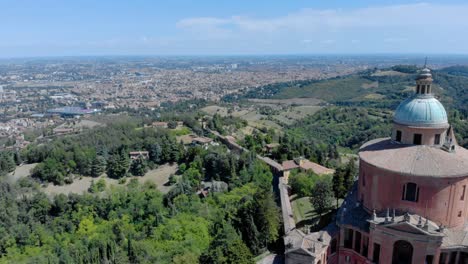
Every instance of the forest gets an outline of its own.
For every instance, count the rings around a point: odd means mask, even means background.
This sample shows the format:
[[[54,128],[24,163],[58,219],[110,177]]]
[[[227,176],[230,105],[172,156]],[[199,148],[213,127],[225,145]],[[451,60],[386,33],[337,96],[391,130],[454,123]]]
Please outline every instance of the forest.
[[[361,145],[367,141],[381,137],[389,137],[391,130],[392,111],[376,108],[352,107],[344,107],[332,106],[321,109],[313,115],[306,117],[299,122],[295,123],[284,128],[281,135],[276,135],[272,129],[265,129],[256,131],[250,135],[245,136],[241,143],[246,148],[259,154],[268,155],[278,161],[290,160],[299,157],[304,157],[318,163],[332,168],[336,168],[340,166],[339,162],[340,152],[345,153],[356,153]],[[270,152],[265,150],[265,146],[272,142],[272,138],[278,138],[279,145]]]
[[[33,145],[21,152],[20,158],[27,162],[40,162],[33,172],[33,179],[24,179],[15,184],[9,183],[3,176],[0,182],[0,263],[227,263],[253,263],[253,257],[270,248],[277,248],[280,226],[279,212],[272,190],[273,177],[269,168],[250,154],[236,155],[229,152],[222,146],[207,149],[196,146],[185,148],[166,130],[140,129],[132,123],[118,123],[105,128],[97,128],[80,135],[61,138],[46,144]],[[138,175],[139,170],[132,167],[140,161],[128,161],[128,150],[148,150],[151,156],[144,166],[157,166],[164,163],[179,163],[179,172],[172,189],[164,195],[151,183],[140,184],[134,178],[128,184],[94,189],[87,194],[79,195],[73,194],[50,197],[41,192],[34,179],[44,182],[66,184],[73,180],[73,175],[95,176],[106,171],[109,177],[124,178],[129,174]],[[202,181],[224,181],[228,188],[219,192],[212,191],[205,199],[197,194]],[[16,161],[12,154],[10,163]]]
[[[205,263],[253,263],[252,256],[259,253],[278,238],[279,222],[278,210],[269,188],[265,189],[261,182],[257,180],[235,188],[228,192],[213,195],[201,201],[196,194],[181,193],[166,204],[167,197],[163,195],[150,183],[141,185],[134,181],[125,186],[116,187],[99,194],[71,195],[57,195],[52,201],[41,192],[32,192],[5,182],[1,182],[0,211],[0,230],[2,234],[0,244],[0,263],[186,263],[196,263],[200,259]],[[254,173],[269,173],[261,168],[252,168],[251,175],[266,178]],[[179,189],[185,188],[181,182]]]

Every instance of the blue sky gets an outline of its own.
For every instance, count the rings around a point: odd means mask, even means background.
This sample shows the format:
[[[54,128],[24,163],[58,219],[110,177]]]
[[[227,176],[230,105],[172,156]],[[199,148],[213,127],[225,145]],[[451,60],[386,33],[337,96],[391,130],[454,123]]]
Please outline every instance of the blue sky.
[[[376,53],[468,54],[468,1],[378,1],[348,0],[344,1],[260,0],[217,0],[170,0],[166,1],[72,0],[63,1],[41,0],[0,0],[0,57],[57,56],[100,55],[218,55],[257,54],[302,54],[347,53],[351,54]]]

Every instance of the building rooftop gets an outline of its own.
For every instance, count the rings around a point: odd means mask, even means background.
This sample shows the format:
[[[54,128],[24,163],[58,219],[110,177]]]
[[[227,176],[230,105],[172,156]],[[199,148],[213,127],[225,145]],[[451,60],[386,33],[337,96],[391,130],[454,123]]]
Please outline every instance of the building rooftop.
[[[359,153],[360,159],[372,165],[382,169],[401,174],[426,177],[457,177],[468,176],[468,150],[457,145],[455,152],[447,152],[435,146],[419,145],[407,145],[394,142],[388,138],[380,138],[382,139],[371,140],[362,146]]]
[[[207,144],[212,142],[213,140],[213,139],[206,137],[196,137],[192,139],[192,142],[195,142],[201,144]]]
[[[91,114],[95,113],[100,112],[99,110],[95,109],[84,109],[80,107],[59,107],[61,108],[56,108],[48,110],[46,111],[49,113],[53,114],[72,115],[80,115]]]
[[[315,173],[319,175],[326,174],[333,174],[335,170],[331,169],[330,169],[306,159],[302,159],[298,160],[288,160],[283,162],[282,164],[283,170],[287,171],[288,170],[297,169],[295,168],[300,168],[304,170],[311,170]]]
[[[361,230],[365,232],[369,232],[369,222],[367,221],[371,216],[365,211],[360,203],[357,198],[357,182],[355,182],[351,190],[348,194],[340,207],[337,212],[336,216],[336,220],[337,224],[341,225],[345,225],[352,226]]]
[[[445,236],[443,239],[442,247],[445,248],[457,248],[459,247],[464,248],[468,247],[468,226],[465,225],[465,228],[462,230],[458,230],[447,228],[443,230],[443,232]]]

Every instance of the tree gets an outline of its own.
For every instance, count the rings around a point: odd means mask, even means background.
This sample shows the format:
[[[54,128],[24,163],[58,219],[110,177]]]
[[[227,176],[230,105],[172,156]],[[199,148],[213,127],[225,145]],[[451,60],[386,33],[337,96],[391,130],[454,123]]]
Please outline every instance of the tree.
[[[291,172],[292,175],[289,178],[289,185],[291,186],[292,190],[293,193],[297,194],[298,197],[306,197],[311,196],[312,192],[312,190],[318,178],[317,174],[311,173],[297,173]]]
[[[53,158],[47,158],[46,160],[38,165],[33,169],[32,176],[38,178],[43,181],[52,182],[56,184],[62,185],[64,182],[65,176],[68,174],[65,168],[62,163]]]
[[[338,153],[336,145],[332,144],[334,145],[330,145],[328,149],[328,159],[338,159],[339,157],[339,153]]]
[[[218,233],[210,244],[210,246],[206,252],[204,252],[200,258],[199,262],[209,264],[228,264],[232,263],[245,264],[254,264],[253,256],[249,249],[242,240],[235,230],[229,223],[225,223],[222,228],[220,232]]]
[[[108,177],[118,179],[125,177],[129,169],[129,160],[126,154],[121,150],[120,152],[116,153],[110,157],[107,163],[107,173]]]
[[[176,183],[177,181],[177,180],[174,174],[170,174],[170,177],[169,175],[168,181],[169,185],[172,185]]]
[[[237,215],[238,223],[237,221],[236,227],[240,232],[242,236],[243,240],[254,254],[258,254],[261,252],[263,244],[260,238],[261,235],[255,223],[252,206],[245,205],[239,209]]]
[[[0,154],[0,175],[5,174],[9,172],[11,172],[16,168],[16,164],[15,162],[13,153],[7,152],[3,152],[1,153]]]
[[[261,232],[260,238],[265,244],[264,246],[266,247],[268,243],[271,243],[277,240],[279,236],[278,232],[281,220],[280,219],[280,211],[276,203],[271,189],[265,189],[260,186],[259,192],[254,195],[255,205],[256,210],[255,211],[254,218],[259,231]]]
[[[162,150],[161,146],[157,143],[153,144],[152,143],[149,147],[149,156],[150,160],[157,164],[160,164],[161,162]]]
[[[169,129],[173,129],[177,128],[177,122],[175,121],[169,121],[168,123],[168,127]]]
[[[96,156],[96,151],[92,148],[84,147],[77,145],[75,145],[72,149],[73,156],[72,159],[75,164],[73,166],[69,166],[77,173],[81,175],[90,175],[91,173],[92,163]]]
[[[105,171],[106,167],[106,161],[104,157],[102,156],[97,156],[92,160],[91,167],[91,176],[93,177],[97,177],[101,175]]]
[[[344,178],[345,179],[344,183],[347,191],[349,191],[353,185],[354,183],[357,172],[357,169],[355,163],[356,162],[355,158],[351,158],[348,162],[346,166],[346,172]]]
[[[147,162],[141,157],[138,158],[134,160],[133,160],[131,165],[130,172],[135,176],[144,176],[148,169],[147,166]]]
[[[88,192],[93,193],[97,193],[97,187],[93,179],[90,184],[90,187],[88,188]]]
[[[89,188],[88,189],[89,192],[94,193],[100,192],[104,191],[106,187],[106,183],[104,179],[100,178],[95,184],[94,180],[91,181],[91,184]]]
[[[184,173],[182,176],[183,179],[188,183],[192,186],[197,187],[202,179],[202,173],[201,173],[199,168],[197,168],[196,163],[192,162],[189,167]]]
[[[224,134],[225,132],[224,128],[223,127],[223,121],[221,116],[217,113],[213,116],[213,117],[209,123],[209,128],[215,130],[221,134]]]
[[[158,225],[154,230],[152,236],[154,237],[153,246],[159,250],[154,250],[155,253],[162,254],[159,252],[164,252],[163,254],[168,256],[170,260],[172,256],[179,255],[183,255],[190,252],[195,253],[197,258],[208,248],[211,240],[211,237],[209,233],[209,222],[204,218],[184,213],[181,213],[169,219],[163,224]],[[155,263],[165,263],[171,261],[165,261],[163,260],[152,262]]]
[[[337,169],[336,169],[333,175],[332,182],[332,188],[334,195],[336,199],[336,207],[338,208],[339,204],[338,206],[339,199],[343,199],[347,193],[347,190],[345,186],[345,178],[344,180],[345,171],[341,167]]]
[[[187,169],[187,165],[184,163],[183,163],[179,165],[178,169],[179,173],[183,174],[186,170]]]
[[[329,179],[325,178],[323,178],[316,182],[316,183],[312,191],[311,199],[311,203],[312,203],[316,212],[320,215],[330,208],[333,200],[333,193],[331,184]]]
[[[333,174],[332,187],[333,192],[336,199],[336,205],[338,208],[338,200],[345,198],[349,190],[350,190],[354,183],[355,176],[357,172],[357,169],[355,165],[355,158],[350,159],[346,166],[337,168]]]

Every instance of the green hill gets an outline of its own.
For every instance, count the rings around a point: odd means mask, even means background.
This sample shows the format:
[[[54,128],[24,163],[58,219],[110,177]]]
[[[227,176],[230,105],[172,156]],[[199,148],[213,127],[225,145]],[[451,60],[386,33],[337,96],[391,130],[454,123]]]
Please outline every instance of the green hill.
[[[391,99],[397,95],[398,98],[405,96],[409,91],[408,87],[411,86],[412,80],[407,75],[397,76],[373,75],[369,73],[364,73],[344,77],[331,79],[309,84],[289,87],[282,90],[272,97],[277,98],[312,97],[335,103],[349,101],[355,102],[364,101],[372,101],[381,100],[386,98]]]
[[[267,85],[247,92],[241,95],[229,96],[224,99],[228,101],[241,98],[263,98],[276,99],[305,98],[315,98],[324,100],[328,102],[340,105],[369,106],[383,108],[395,108],[399,102],[413,93],[415,84],[416,71],[414,66],[399,65],[388,69],[380,70],[373,69],[350,75],[323,80],[310,80],[281,83]],[[433,71],[434,79],[434,91],[437,97],[445,104],[448,109],[457,109],[466,115],[468,112],[468,93],[466,93],[468,86],[468,67],[462,66],[455,66]]]

